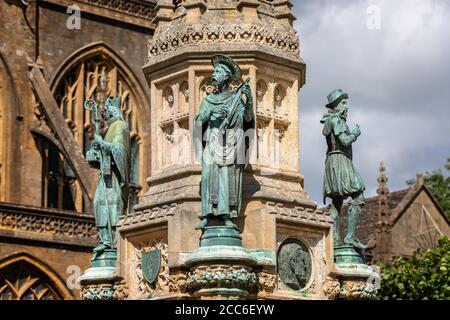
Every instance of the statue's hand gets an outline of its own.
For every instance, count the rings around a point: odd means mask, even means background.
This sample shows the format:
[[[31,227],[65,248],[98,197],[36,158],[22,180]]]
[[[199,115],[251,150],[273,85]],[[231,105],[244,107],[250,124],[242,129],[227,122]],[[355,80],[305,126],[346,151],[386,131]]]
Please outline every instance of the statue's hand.
[[[247,101],[250,102],[254,101],[253,100],[253,95],[249,84],[247,83],[245,83],[242,87],[241,92],[247,97]]]
[[[353,134],[357,137],[361,135],[361,131],[359,125],[356,125],[356,126],[352,131]]]
[[[99,144],[97,145],[102,146],[104,143],[104,141],[101,135],[97,134],[95,134],[94,137],[94,143]]]

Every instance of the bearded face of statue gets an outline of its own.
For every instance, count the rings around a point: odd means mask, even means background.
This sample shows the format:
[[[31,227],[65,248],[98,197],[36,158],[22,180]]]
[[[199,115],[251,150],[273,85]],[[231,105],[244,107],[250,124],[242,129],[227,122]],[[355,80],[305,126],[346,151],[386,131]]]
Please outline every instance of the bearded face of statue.
[[[229,82],[231,77],[232,72],[231,72],[230,68],[223,64],[217,64],[214,69],[214,71],[212,77],[212,84],[220,87]]]
[[[348,100],[349,99],[345,98],[341,100],[338,105],[334,108],[336,112],[340,113],[343,118],[346,119],[347,117],[348,110],[349,106]]]

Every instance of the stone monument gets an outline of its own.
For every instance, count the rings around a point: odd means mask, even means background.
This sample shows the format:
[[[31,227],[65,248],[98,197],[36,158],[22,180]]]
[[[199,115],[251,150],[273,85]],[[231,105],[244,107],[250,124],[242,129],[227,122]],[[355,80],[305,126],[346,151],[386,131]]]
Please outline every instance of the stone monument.
[[[337,269],[336,273],[340,281],[341,289],[340,296],[347,298],[376,298],[376,290],[374,285],[377,275],[365,263],[362,251],[368,247],[355,237],[356,228],[364,203],[364,194],[365,186],[363,181],[352,161],[353,156],[352,145],[362,133],[358,125],[354,129],[350,130],[346,122],[349,105],[348,101],[349,95],[338,88],[328,95],[328,111],[321,120],[324,125],[323,131],[327,144],[327,150],[323,188],[324,202],[327,197],[332,199],[330,210],[334,225],[334,257]],[[348,208],[348,227],[342,244],[340,237],[340,216],[343,203],[349,197],[353,198]]]
[[[300,173],[298,124],[299,112],[299,91],[305,82],[305,65],[300,56],[300,45],[293,23],[290,1],[247,0],[243,1],[205,0],[165,1],[159,0],[155,19],[156,31],[148,46],[148,61],[143,69],[151,94],[151,173],[147,180],[149,189],[132,214],[121,217],[118,226],[118,258],[117,271],[127,285],[130,299],[327,299],[336,297],[340,284],[335,274],[332,227],[333,222],[328,211],[319,210],[303,188],[303,177]],[[211,124],[211,118],[202,116],[208,105],[217,105],[217,118],[227,119],[226,114],[232,114],[235,98],[242,113],[242,127],[255,128],[244,135],[246,141],[253,141],[253,147],[244,143],[244,161],[225,169],[212,165],[204,166],[195,152],[208,150],[209,139],[200,139],[200,148],[194,148],[197,131]],[[234,80],[221,88],[220,79],[224,74]],[[218,90],[225,93],[219,100],[213,93]],[[205,178],[211,174],[215,178],[209,182]],[[224,123],[238,123],[231,118]],[[227,179],[238,183],[229,185]],[[203,125],[196,124],[201,118]]]
[[[204,297],[244,298],[257,289],[257,277],[252,268],[258,262],[243,246],[239,228],[232,222],[239,217],[242,209],[242,178],[244,170],[248,163],[248,158],[254,127],[253,97],[248,78],[233,91],[232,82],[241,80],[242,72],[238,64],[228,56],[215,55],[212,60],[213,67],[212,84],[216,89],[202,100],[199,113],[194,117],[194,143],[202,144],[204,138],[205,149],[201,148],[200,158],[202,167],[200,191],[201,195],[201,222],[196,228],[203,231],[199,247],[185,262],[186,266],[191,268],[192,272],[186,286],[197,296]],[[218,279],[213,279],[216,274]],[[249,139],[245,139],[246,134]]]

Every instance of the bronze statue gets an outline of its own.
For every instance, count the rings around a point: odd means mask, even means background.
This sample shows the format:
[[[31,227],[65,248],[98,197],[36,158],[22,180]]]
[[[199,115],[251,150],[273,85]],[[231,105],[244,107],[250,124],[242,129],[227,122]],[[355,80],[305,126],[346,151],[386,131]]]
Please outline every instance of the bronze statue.
[[[105,137],[103,138],[100,133],[100,119],[96,102],[92,100],[86,101],[85,107],[94,112],[96,127],[96,132],[94,141],[91,148],[86,154],[86,158],[91,167],[99,169],[99,177],[97,184],[94,200],[94,212],[96,225],[99,237],[99,243],[94,250],[94,260],[107,250],[113,251],[116,250],[116,236],[115,238],[116,227],[120,216],[123,215],[127,207],[129,191],[130,171],[130,132],[121,110],[121,97],[114,98],[109,96],[105,104],[103,118],[107,121],[108,127]]]
[[[231,220],[237,218],[241,210],[242,196],[242,175],[247,161],[249,144],[245,142],[245,133],[247,129],[254,128],[253,97],[247,78],[236,90],[232,90],[230,86],[233,82],[240,81],[242,74],[240,67],[229,57],[222,55],[215,55],[212,60],[214,71],[212,78],[212,84],[216,87],[215,91],[204,98],[200,107],[200,112],[195,116],[195,121],[203,124],[206,140],[202,155],[201,205],[202,211],[202,221],[196,228],[204,230],[208,224],[208,220],[212,217],[217,217],[221,218],[225,226],[236,227]]]
[[[356,229],[360,214],[365,201],[363,193],[365,186],[363,181],[360,175],[352,163],[352,145],[357,139],[361,133],[359,126],[350,131],[346,122],[348,109],[348,94],[344,93],[340,88],[331,92],[328,96],[328,103],[326,106],[329,110],[323,117],[320,122],[324,124],[323,134],[326,138],[328,148],[327,153],[323,186],[324,202],[326,197],[332,198],[331,215],[334,221],[334,237],[335,247],[341,244],[339,232],[340,224],[340,213],[344,200],[351,196],[352,199],[348,211],[348,227],[343,243],[359,249],[364,249],[368,247],[360,242],[355,236]]]

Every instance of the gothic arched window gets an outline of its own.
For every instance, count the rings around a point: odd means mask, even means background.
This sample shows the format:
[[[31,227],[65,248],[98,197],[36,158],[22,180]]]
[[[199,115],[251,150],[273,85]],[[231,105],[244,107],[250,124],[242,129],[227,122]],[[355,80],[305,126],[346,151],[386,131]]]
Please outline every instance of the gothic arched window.
[[[80,190],[77,190],[76,179],[75,175],[69,164],[65,159],[59,148],[52,142],[41,136],[37,141],[39,150],[42,157],[42,206],[52,208],[68,210],[76,210],[75,204],[76,194]]]
[[[138,100],[132,86],[113,59],[101,53],[95,55],[91,55],[73,67],[68,72],[55,88],[54,92],[56,100],[77,142],[85,153],[90,147],[95,131],[95,126],[93,122],[94,116],[93,112],[85,110],[83,106],[85,100],[93,99],[99,102],[100,108],[108,96],[122,96],[122,102],[121,106],[125,119],[129,126],[131,135],[132,163],[130,189],[130,200],[129,209],[138,202],[139,194],[142,188],[141,182],[142,180],[140,167],[141,163],[141,140],[137,118],[138,112]],[[76,190],[73,194],[76,210],[83,210],[83,198],[80,190]]]
[[[63,282],[47,267],[36,259],[24,253],[7,258],[0,262],[0,300],[51,300],[72,299],[73,297]]]

